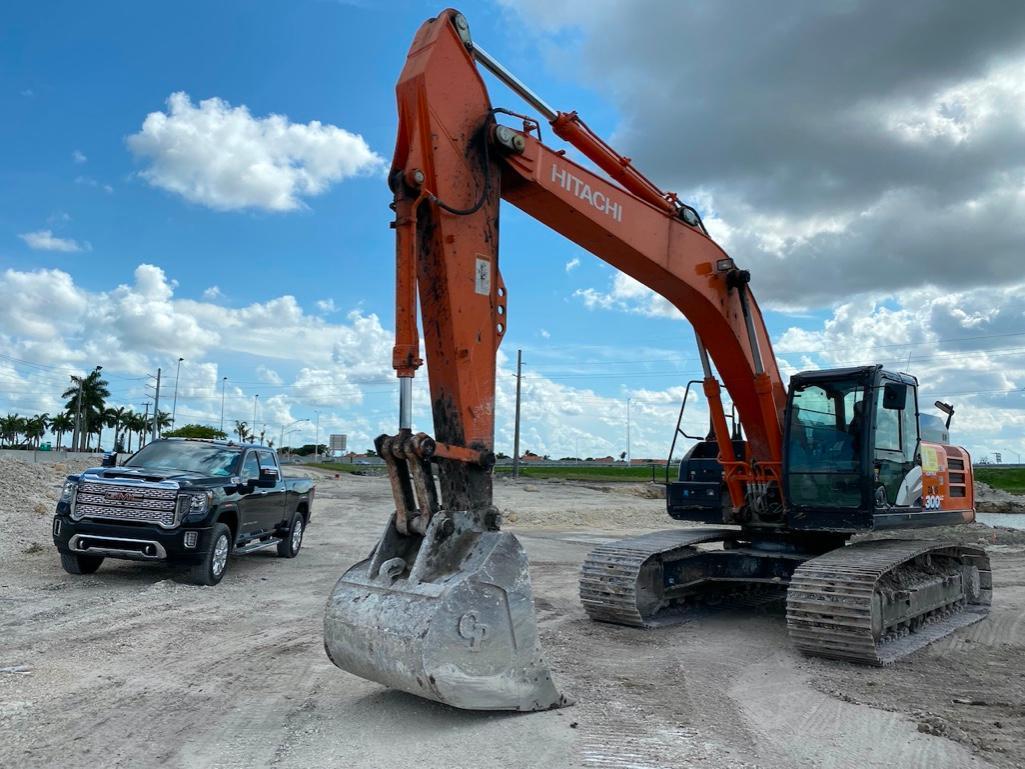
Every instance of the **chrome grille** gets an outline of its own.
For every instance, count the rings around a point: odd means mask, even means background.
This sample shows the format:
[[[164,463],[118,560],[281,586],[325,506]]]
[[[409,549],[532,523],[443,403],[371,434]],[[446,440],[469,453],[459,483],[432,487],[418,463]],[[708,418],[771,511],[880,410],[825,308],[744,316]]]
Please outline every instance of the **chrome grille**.
[[[85,482],[80,485],[76,495],[75,516],[156,523],[165,528],[172,528],[176,523],[177,490],[173,488],[157,487],[147,485]]]

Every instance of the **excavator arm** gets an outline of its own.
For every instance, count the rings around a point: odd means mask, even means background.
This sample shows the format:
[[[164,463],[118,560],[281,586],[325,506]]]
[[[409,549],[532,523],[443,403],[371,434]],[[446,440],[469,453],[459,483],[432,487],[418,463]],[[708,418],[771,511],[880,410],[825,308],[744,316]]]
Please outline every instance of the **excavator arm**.
[[[575,114],[554,111],[471,41],[463,15],[449,9],[424,25],[416,36],[398,85],[399,132],[391,174],[397,217],[397,337],[393,362],[400,379],[411,377],[419,364],[415,286],[419,288],[436,436],[449,447],[434,454],[442,468],[442,497],[460,506],[491,504],[486,462],[479,462],[479,453],[493,449],[496,352],[507,327],[507,295],[499,271],[499,196],[667,299],[691,322],[697,336],[713,426],[733,504],[738,511],[746,505],[750,486],[779,488],[782,417],[786,395],[759,308],[748,288],[749,276],[707,235],[696,212],[662,191],[597,136]],[[548,120],[552,130],[607,172],[610,181],[541,142],[539,122],[525,118],[522,132],[498,123],[475,61],[480,61],[532,102]],[[740,416],[747,437],[748,455],[735,458],[719,391],[706,350]],[[458,459],[449,446],[471,449]]]

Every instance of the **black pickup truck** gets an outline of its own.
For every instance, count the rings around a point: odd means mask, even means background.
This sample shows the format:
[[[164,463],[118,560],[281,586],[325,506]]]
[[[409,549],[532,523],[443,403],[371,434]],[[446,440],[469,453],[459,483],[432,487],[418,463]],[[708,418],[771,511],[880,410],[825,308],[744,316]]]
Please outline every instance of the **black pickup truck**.
[[[274,545],[279,556],[290,558],[297,556],[310,518],[315,488],[312,480],[283,478],[275,451],[263,446],[234,444],[230,442],[187,439],[165,439],[151,442],[118,467],[114,456],[105,457],[104,465],[66,478],[53,522],[53,538],[65,570],[73,574],[94,573],[106,557],[189,565],[194,583],[214,586],[224,577],[230,553],[243,554]]]

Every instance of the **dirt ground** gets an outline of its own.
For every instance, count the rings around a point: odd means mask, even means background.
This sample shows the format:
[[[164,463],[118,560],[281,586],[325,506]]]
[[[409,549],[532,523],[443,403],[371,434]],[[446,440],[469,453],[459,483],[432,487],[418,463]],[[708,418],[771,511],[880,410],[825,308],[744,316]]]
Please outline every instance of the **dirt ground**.
[[[321,649],[322,607],[342,570],[368,553],[389,511],[387,480],[347,475],[319,481],[314,517],[299,559],[285,561],[265,552],[233,559],[224,583],[214,588],[189,586],[183,574],[160,565],[107,561],[95,575],[72,577],[61,570],[49,537],[49,514],[36,511],[5,482],[0,507],[0,767],[14,769],[63,765],[196,767],[206,769],[417,766],[422,768],[581,767],[660,769],[687,767],[948,768],[1025,766],[1025,678],[1020,667],[1025,639],[1025,533],[976,526],[954,529],[958,537],[985,543],[993,558],[996,587],[991,617],[885,670],[799,657],[789,646],[779,604],[704,611],[680,626],[644,631],[588,622],[576,597],[578,564],[593,545],[631,532],[672,527],[659,499],[647,498],[644,487],[595,487],[566,483],[496,483],[496,503],[529,552],[542,642],[558,684],[578,703],[562,710],[531,714],[466,713],[380,687],[334,668]],[[35,479],[55,498],[60,478]],[[12,479],[11,469],[0,467],[0,478]]]

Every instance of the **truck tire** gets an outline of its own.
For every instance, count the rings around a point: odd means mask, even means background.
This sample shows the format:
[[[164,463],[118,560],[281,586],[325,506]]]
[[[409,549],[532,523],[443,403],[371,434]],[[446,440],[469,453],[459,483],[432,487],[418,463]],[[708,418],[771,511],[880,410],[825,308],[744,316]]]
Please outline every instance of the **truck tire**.
[[[190,575],[193,582],[198,585],[213,586],[219,583],[227,570],[228,559],[232,549],[232,540],[231,531],[228,526],[222,523],[217,523],[211,528],[211,533],[202,562],[191,566]]]
[[[104,560],[103,556],[92,556],[61,552],[60,555],[62,568],[68,573],[78,575],[91,574],[97,571]]]
[[[299,552],[301,548],[304,531],[304,517],[296,511],[293,515],[286,533],[282,540],[277,545],[277,552],[280,557],[291,558],[295,557]]]

